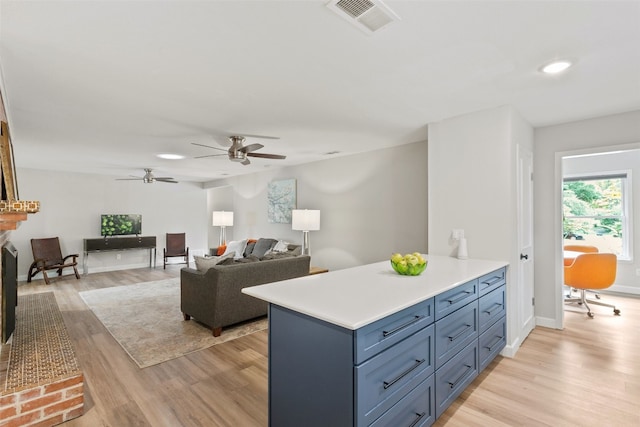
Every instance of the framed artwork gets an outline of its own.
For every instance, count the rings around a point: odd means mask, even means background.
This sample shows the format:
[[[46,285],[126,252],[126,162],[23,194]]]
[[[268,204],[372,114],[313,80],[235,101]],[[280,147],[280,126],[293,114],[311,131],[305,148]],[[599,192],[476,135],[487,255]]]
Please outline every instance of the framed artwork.
[[[291,223],[292,210],[296,208],[296,179],[288,179],[286,180],[273,181],[268,184],[268,190],[267,194],[268,200],[268,222],[273,223]]]

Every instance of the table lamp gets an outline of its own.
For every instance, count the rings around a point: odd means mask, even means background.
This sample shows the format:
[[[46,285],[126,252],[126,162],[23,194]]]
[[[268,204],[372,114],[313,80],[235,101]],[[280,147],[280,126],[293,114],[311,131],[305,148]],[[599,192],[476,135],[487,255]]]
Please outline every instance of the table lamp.
[[[233,226],[233,212],[225,211],[213,211],[212,221],[212,225],[221,227],[220,235],[219,246],[226,245],[226,233],[225,228],[228,226]]]
[[[302,210],[292,210],[292,230],[299,230],[303,232],[303,239],[302,254],[310,255],[309,231],[316,231],[320,229],[320,210],[309,210],[306,209]]]

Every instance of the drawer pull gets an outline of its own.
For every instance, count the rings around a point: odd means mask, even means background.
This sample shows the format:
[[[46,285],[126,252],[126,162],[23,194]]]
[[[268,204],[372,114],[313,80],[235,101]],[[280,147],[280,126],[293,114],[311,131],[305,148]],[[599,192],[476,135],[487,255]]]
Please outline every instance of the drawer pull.
[[[425,412],[424,412],[420,414],[418,413],[414,414],[418,417],[409,425],[409,427],[413,427],[417,425],[419,422],[426,414]]]
[[[424,316],[415,315],[413,319],[408,322],[397,327],[390,331],[382,331],[383,338],[385,338],[402,330],[408,327],[422,319]]]
[[[467,331],[471,326],[470,324],[465,324],[463,328],[456,334],[452,336],[448,336],[449,339],[451,343],[452,342],[457,339]]]
[[[399,376],[392,380],[388,382],[386,381],[383,382],[383,387],[385,390],[392,386],[404,377],[410,373],[418,367],[423,363],[425,362],[425,359],[419,360],[415,360],[416,363],[411,367],[405,371],[400,374]]]
[[[487,315],[491,316],[492,312],[494,307],[498,307],[496,308],[499,309],[502,307],[502,304],[498,303],[496,303],[493,305],[488,309],[482,312],[489,314]]]
[[[485,348],[489,350],[489,352],[491,352],[495,345],[499,344],[503,339],[503,337],[501,336],[497,336],[495,341],[490,345],[489,346],[485,346]]]
[[[463,365],[467,368],[454,382],[448,382],[448,385],[449,383],[451,389],[455,388],[459,382],[463,379],[469,370],[470,369],[472,368],[471,365],[465,365],[467,364]]]
[[[481,282],[489,287],[492,286],[498,283],[503,280],[503,277],[501,276],[493,276],[491,279]]]
[[[454,304],[465,299],[468,295],[474,293],[470,291],[463,291],[461,296],[458,297],[458,298],[446,300],[448,301],[450,305],[453,304]]]

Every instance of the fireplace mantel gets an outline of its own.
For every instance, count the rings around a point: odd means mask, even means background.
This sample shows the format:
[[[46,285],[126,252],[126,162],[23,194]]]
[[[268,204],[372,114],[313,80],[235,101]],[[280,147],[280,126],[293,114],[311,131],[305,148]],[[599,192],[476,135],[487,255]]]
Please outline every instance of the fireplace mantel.
[[[20,223],[27,220],[27,214],[32,213],[38,213],[40,206],[40,201],[29,201],[11,200],[13,201],[2,200],[0,203],[0,231],[7,231],[16,230]]]

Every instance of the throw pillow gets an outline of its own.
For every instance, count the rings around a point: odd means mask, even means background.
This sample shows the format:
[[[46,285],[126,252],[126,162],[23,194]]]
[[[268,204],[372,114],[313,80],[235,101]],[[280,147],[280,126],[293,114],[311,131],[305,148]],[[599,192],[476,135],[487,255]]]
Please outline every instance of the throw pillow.
[[[273,252],[287,252],[289,243],[286,242],[280,239],[272,249]]]
[[[221,263],[227,259],[232,258],[233,254],[228,255],[207,257],[198,256],[194,256],[194,260],[198,271],[205,272],[212,267]]]
[[[217,248],[217,256],[221,256],[225,253],[226,249],[226,245],[222,245]]]
[[[269,238],[260,238],[256,243],[251,254],[257,256],[255,257],[261,258],[267,253],[277,241],[277,240]]]
[[[234,259],[238,259],[242,258],[247,244],[247,239],[243,240],[227,242],[227,247],[225,251],[224,255],[231,253],[235,253]]]
[[[256,244],[256,241],[248,241],[244,252],[244,256],[245,258],[251,255],[253,251]]]

